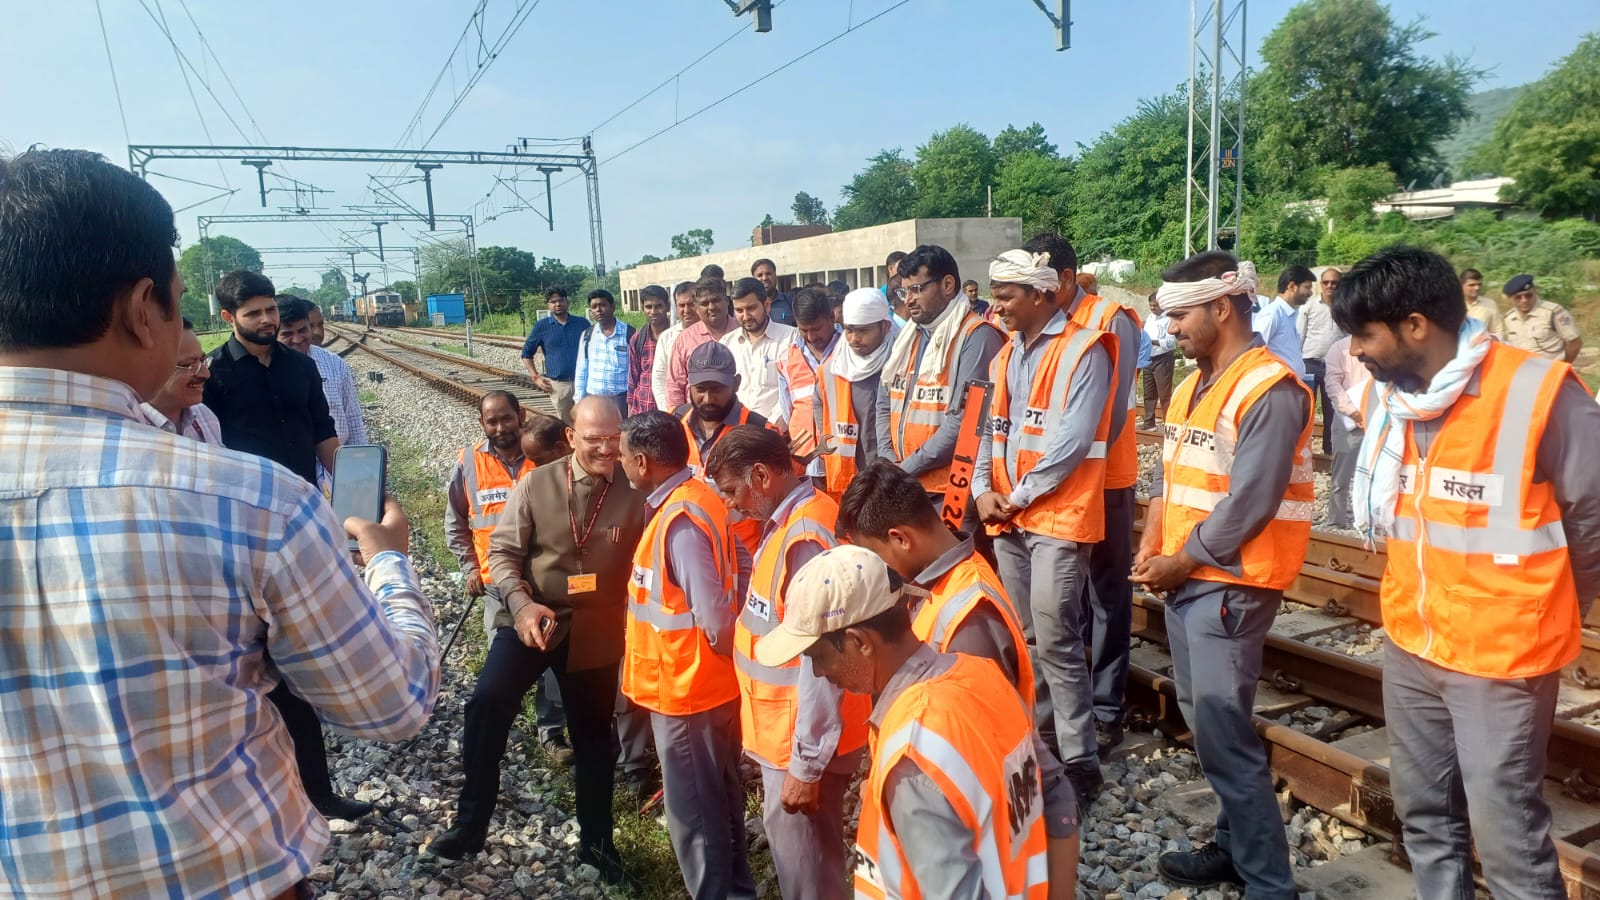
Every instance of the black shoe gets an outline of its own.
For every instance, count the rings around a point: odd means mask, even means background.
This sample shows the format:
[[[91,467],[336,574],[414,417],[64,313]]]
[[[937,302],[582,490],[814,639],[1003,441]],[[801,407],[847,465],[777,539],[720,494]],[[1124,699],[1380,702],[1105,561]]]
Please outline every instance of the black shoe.
[[[372,812],[375,807],[373,803],[359,801],[330,794],[322,797],[312,797],[312,802],[317,811],[327,819],[341,819],[349,821],[355,821]]]
[[[449,829],[421,850],[421,855],[455,862],[476,854],[484,849],[486,837],[484,832],[470,831],[458,825]]]
[[[1140,418],[1136,424],[1137,429],[1146,431],[1153,430],[1157,427],[1154,419]]]
[[[1097,720],[1094,725],[1099,755],[1103,758],[1113,749],[1121,744],[1124,739],[1124,730],[1120,724],[1111,722],[1102,722]]]
[[[1069,766],[1064,767],[1066,777],[1073,786],[1081,816],[1087,813],[1104,781],[1098,766],[1093,764]]]
[[[581,863],[591,865],[598,870],[601,881],[606,884],[620,889],[626,894],[638,894],[643,890],[643,884],[624,868],[614,849],[603,851],[594,846],[580,847],[577,859]]]
[[[1160,854],[1157,863],[1157,869],[1165,880],[1180,885],[1195,887],[1209,886],[1221,882],[1243,884],[1243,880],[1237,871],[1228,853],[1215,843],[1208,843],[1191,852],[1171,852]]]
[[[624,779],[624,789],[631,795],[643,803],[649,800],[661,787],[661,780],[659,775],[652,769],[627,773]]]
[[[574,758],[574,753],[565,735],[560,732],[555,732],[541,738],[540,743],[546,755],[557,765],[569,766]]]

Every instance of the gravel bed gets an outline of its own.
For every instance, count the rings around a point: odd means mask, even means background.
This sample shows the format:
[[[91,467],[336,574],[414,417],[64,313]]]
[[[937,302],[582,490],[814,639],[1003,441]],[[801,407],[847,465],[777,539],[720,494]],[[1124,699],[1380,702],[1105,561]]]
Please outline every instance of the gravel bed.
[[[524,752],[532,737],[514,729],[502,772],[501,801],[484,855],[450,868],[417,857],[418,850],[449,826],[461,781],[459,744],[463,706],[474,680],[459,661],[478,652],[476,647],[458,648],[445,668],[437,712],[417,738],[389,746],[329,734],[329,761],[340,792],[378,803],[382,811],[358,823],[333,822],[333,842],[312,876],[324,898],[418,897],[443,900],[482,898],[595,898],[612,896],[592,867],[575,865],[576,832],[565,775],[542,765],[537,754]],[[1162,882],[1153,867],[1160,852],[1189,849],[1212,838],[1213,824],[1188,825],[1154,804],[1157,798],[1176,786],[1202,778],[1194,752],[1182,747],[1165,747],[1106,765],[1107,785],[1085,819],[1078,897],[1239,899],[1242,889],[1180,889]],[[426,448],[441,489],[458,448],[481,433],[469,407],[429,389],[409,374],[357,351],[347,357],[362,392],[369,392],[363,409],[378,441],[402,439]],[[1296,867],[1314,867],[1368,845],[1364,837],[1328,816],[1295,804],[1285,793],[1280,799]],[[465,602],[453,577],[422,558],[418,565],[442,631],[453,625]],[[747,820],[753,855],[766,847],[758,815]],[[860,797],[853,787],[847,800],[847,829],[854,831]],[[768,874],[757,867],[763,896],[776,896]],[[758,778],[754,766],[743,766],[747,784]],[[383,381],[369,381],[370,372],[382,373]]]
[[[511,348],[494,345],[475,340],[473,344],[473,359],[491,365],[500,366],[519,373],[525,371],[519,351]],[[392,340],[440,350],[444,345],[465,348],[465,337],[424,337],[417,334],[384,332],[384,338]],[[542,368],[543,359],[541,355],[538,365]]]

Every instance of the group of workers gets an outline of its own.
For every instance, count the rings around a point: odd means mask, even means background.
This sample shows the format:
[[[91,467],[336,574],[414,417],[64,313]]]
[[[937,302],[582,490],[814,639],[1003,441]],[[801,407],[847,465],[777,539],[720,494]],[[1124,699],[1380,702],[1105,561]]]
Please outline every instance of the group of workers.
[[[612,793],[626,719],[655,745],[673,849],[692,897],[753,897],[739,761],[760,767],[763,821],[783,897],[1073,897],[1082,817],[1092,814],[1103,755],[1120,743],[1132,585],[1162,597],[1181,708],[1220,806],[1214,842],[1158,856],[1162,880],[1183,885],[1241,882],[1252,899],[1295,897],[1288,844],[1252,712],[1266,633],[1307,552],[1314,501],[1311,388],[1256,332],[1256,267],[1215,250],[1169,267],[1156,294],[1171,337],[1197,370],[1173,390],[1146,525],[1133,549],[1133,384],[1141,324],[1135,310],[1080,288],[1071,244],[1046,234],[989,262],[990,310],[976,310],[949,252],[926,245],[901,256],[886,288],[846,292],[836,328],[826,291],[787,297],[796,331],[776,349],[763,347],[776,300],[709,274],[690,288],[700,318],[666,346],[670,408],[630,411],[634,390],[585,390],[560,428],[495,392],[479,403],[484,442],[463,449],[450,488],[453,542],[470,589],[488,594],[489,653],[466,707],[456,822],[423,852],[458,860],[484,848],[500,786],[499,765],[524,695],[550,671],[564,695],[582,860],[613,885],[633,882],[613,844]],[[338,442],[311,363],[281,353],[271,286],[236,277],[232,341],[208,358],[218,385],[207,388],[178,317],[172,210],[150,186],[90,153],[33,149],[0,165],[0,444],[54,450],[20,454],[0,503],[5,617],[0,618],[0,792],[10,813],[0,836],[0,885],[19,895],[54,897],[172,893],[298,897],[329,838],[288,708],[263,701],[283,687],[319,718],[354,735],[393,741],[417,732],[430,715],[440,679],[436,629],[408,559],[406,517],[391,501],[379,521],[335,520],[315,481]],[[1391,783],[1420,897],[1471,897],[1473,850],[1499,897],[1564,897],[1542,782],[1561,668],[1579,654],[1581,622],[1600,587],[1600,475],[1583,450],[1600,437],[1600,409],[1568,365],[1499,342],[1467,311],[1459,278],[1441,256],[1400,246],[1361,260],[1332,292],[1331,315],[1371,379],[1360,400],[1365,429],[1353,489],[1355,527],[1390,546],[1382,593]],[[201,440],[214,427],[161,396],[175,385],[227,424],[228,415],[305,420],[239,432],[263,446],[243,451]],[[854,854],[845,853],[845,793],[865,763]],[[748,366],[770,359],[779,406],[763,409],[771,383]],[[294,445],[293,465],[272,462],[271,444]],[[355,537],[364,581],[344,548]]]

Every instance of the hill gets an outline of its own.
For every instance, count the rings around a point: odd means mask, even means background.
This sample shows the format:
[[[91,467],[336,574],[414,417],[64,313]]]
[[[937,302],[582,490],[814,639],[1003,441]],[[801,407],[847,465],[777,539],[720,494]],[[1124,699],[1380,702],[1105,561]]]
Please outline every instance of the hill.
[[[1453,180],[1463,180],[1479,174],[1496,174],[1492,173],[1468,173],[1459,170],[1461,162],[1472,150],[1491,137],[1495,125],[1526,89],[1527,85],[1514,86],[1478,92],[1469,98],[1470,116],[1460,127],[1456,133],[1440,143],[1439,148],[1448,166]]]

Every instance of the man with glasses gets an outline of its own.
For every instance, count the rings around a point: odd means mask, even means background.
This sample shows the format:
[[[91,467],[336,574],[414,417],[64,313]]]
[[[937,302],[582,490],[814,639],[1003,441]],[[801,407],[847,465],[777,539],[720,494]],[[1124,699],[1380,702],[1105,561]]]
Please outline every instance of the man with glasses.
[[[913,327],[902,329],[885,364],[877,402],[876,423],[879,451],[891,453],[902,469],[918,478],[937,506],[948,488],[950,467],[959,434],[967,384],[987,378],[990,363],[1005,341],[1004,335],[974,310],[969,299],[962,291],[956,259],[943,247],[923,244],[899,261],[900,285],[893,294],[904,302]]]
[[[1307,380],[1320,396],[1323,417],[1322,452],[1331,456],[1333,449],[1331,419],[1335,416],[1335,407],[1330,398],[1326,381],[1326,363],[1331,347],[1343,336],[1331,316],[1331,303],[1341,275],[1337,267],[1329,266],[1320,273],[1318,281],[1320,293],[1312,296],[1298,310],[1296,324],[1301,344],[1302,361]]]
[[[1570,312],[1560,305],[1544,300],[1538,296],[1532,274],[1519,274],[1506,283],[1503,293],[1512,301],[1513,308],[1505,313],[1503,319],[1506,343],[1550,359],[1559,359],[1570,364],[1575,361],[1582,346],[1581,336]]]
[[[210,376],[209,358],[204,355],[190,319],[184,318],[177,363],[172,374],[150,401],[141,405],[146,418],[159,428],[206,443],[221,446],[222,442],[220,425],[215,416],[203,403],[203,387]]]
[[[613,848],[612,801],[617,750],[613,743],[612,716],[623,649],[627,588],[633,553],[645,525],[644,499],[616,470],[621,438],[619,410],[611,399],[592,395],[575,405],[568,436],[575,452],[565,460],[535,468],[516,483],[488,545],[489,572],[511,622],[496,628],[487,657],[466,707],[462,747],[464,778],[454,825],[422,851],[439,859],[460,860],[483,850],[496,802],[507,738],[526,694],[549,668],[555,671],[565,705],[573,756],[580,862],[594,865],[608,884],[631,883]]]
[[[359,403],[358,393],[352,373],[341,357],[318,346],[310,314],[315,308],[310,302],[292,295],[280,295],[278,299],[279,319],[279,341],[289,348],[307,356],[313,361],[322,379],[322,387],[341,445],[370,443]]]

